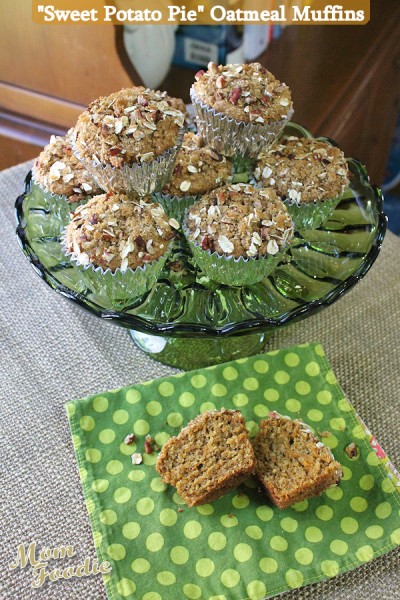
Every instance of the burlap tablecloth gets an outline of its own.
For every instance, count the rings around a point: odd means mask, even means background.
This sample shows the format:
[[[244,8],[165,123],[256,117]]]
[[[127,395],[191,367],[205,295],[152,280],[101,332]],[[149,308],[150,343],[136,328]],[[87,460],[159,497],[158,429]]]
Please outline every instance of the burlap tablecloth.
[[[72,559],[62,561],[62,566],[79,564],[88,556],[94,559],[95,553],[64,407],[65,401],[100,391],[170,374],[175,370],[149,359],[134,346],[127,331],[91,316],[50,290],[35,274],[18,247],[13,210],[15,198],[23,189],[23,179],[30,167],[28,162],[0,173],[0,256],[1,278],[0,288],[1,358],[0,380],[1,394],[1,533],[0,598],[32,599],[103,600],[106,596],[100,575],[47,584],[38,591],[31,588],[32,568],[9,570],[19,544],[37,541],[37,548],[73,545],[76,553]],[[321,342],[341,385],[361,416],[367,423],[396,465],[400,466],[399,421],[400,395],[400,240],[388,232],[380,256],[370,272],[350,293],[326,310],[276,334],[268,344],[269,349],[315,340]],[[385,600],[400,598],[400,553],[398,549],[340,577],[282,595],[283,600],[313,600],[381,598]]]

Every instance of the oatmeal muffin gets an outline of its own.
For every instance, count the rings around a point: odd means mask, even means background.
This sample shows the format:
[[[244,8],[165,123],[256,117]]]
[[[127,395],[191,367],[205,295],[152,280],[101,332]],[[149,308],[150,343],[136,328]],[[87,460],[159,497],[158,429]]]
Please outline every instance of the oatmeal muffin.
[[[95,100],[79,117],[72,138],[72,142],[76,155],[93,175],[104,190],[113,189],[124,192],[134,190],[144,194],[160,189],[168,179],[180,145],[185,121],[186,109],[183,101],[168,96],[165,92],[155,91],[141,87],[131,87]]]
[[[63,137],[57,136],[51,136],[49,144],[43,150],[35,161],[32,171],[33,181],[41,187],[45,192],[49,192],[54,195],[65,197],[70,204],[76,203],[88,199],[88,197],[101,193],[101,190],[90,175],[84,168],[74,155],[67,136]]]
[[[196,81],[192,86],[190,94],[194,107],[199,134],[205,139],[207,144],[228,157],[237,154],[255,157],[264,148],[270,145],[276,138],[293,114],[293,107],[290,90],[286,84],[280,82],[266,69],[258,63],[239,65],[228,64],[224,66],[209,62],[207,71],[200,70],[195,77]]]
[[[128,196],[115,192],[110,192],[93,198],[85,205],[79,206],[71,215],[71,220],[66,230],[65,239],[65,253],[82,268],[90,284],[90,289],[100,290],[106,287],[111,297],[117,297],[121,291],[127,300],[139,296],[152,287],[157,279],[168,256],[175,229],[180,226],[173,218],[169,220],[161,206],[137,195]]]
[[[342,151],[338,148],[326,142],[319,140],[292,136],[283,139],[259,155],[254,174],[255,179],[265,187],[273,187],[284,201],[295,223],[297,228],[318,227],[331,214],[338,203],[341,196],[349,184],[349,174],[346,160]]]
[[[183,217],[184,210],[194,202],[196,198],[222,185],[228,181],[232,173],[232,161],[223,156],[211,148],[204,145],[202,138],[192,132],[184,133],[182,145],[177,155],[170,181],[163,187],[161,195],[157,195],[157,199],[164,207],[167,213],[179,218]]]
[[[304,499],[319,495],[325,490],[333,485],[337,485],[342,475],[342,470],[340,465],[334,458],[329,448],[322,443],[311,431],[309,427],[299,420],[292,420],[273,411],[269,414],[269,418],[261,421],[259,433],[253,441],[253,445],[256,458],[256,474],[266,493],[271,502],[279,508],[284,509]]]
[[[272,188],[256,188],[247,184],[230,184],[217,189],[205,195],[187,210],[183,228],[196,262],[206,275],[215,281],[229,285],[243,285],[256,283],[271,273],[281,260],[293,237],[293,224],[286,208]]]
[[[255,463],[254,453],[250,442],[242,415],[237,411],[222,409],[221,410],[205,412],[194,419],[175,437],[170,438],[164,445],[158,457],[156,468],[163,480],[177,488],[177,492],[189,506],[197,506],[217,499],[242,483],[254,471]]]

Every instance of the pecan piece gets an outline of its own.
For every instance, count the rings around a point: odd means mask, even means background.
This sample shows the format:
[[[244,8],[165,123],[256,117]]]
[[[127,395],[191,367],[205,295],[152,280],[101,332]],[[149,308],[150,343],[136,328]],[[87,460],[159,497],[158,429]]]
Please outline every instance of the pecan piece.
[[[136,439],[136,435],[132,433],[129,433],[124,439],[124,444],[128,445],[132,445],[133,443]]]
[[[227,82],[226,82],[225,78],[221,75],[217,78],[216,83],[216,87],[220,89],[226,87]]]
[[[145,242],[141,236],[139,234],[134,240],[135,244],[139,247],[137,248],[145,248],[146,245]]]
[[[116,156],[121,153],[121,148],[117,146],[113,146],[115,147],[110,148],[109,152],[110,154],[110,156]]]
[[[182,172],[182,165],[178,163],[175,167],[173,171],[173,174],[176,175],[180,175]]]
[[[357,446],[354,442],[352,442],[345,447],[345,452],[347,456],[351,459],[352,459],[356,458],[359,454],[359,450]]]
[[[211,73],[216,74],[220,73],[219,72],[218,65],[215,63],[211,61],[208,64],[208,69]]]
[[[149,103],[146,97],[139,95],[137,99],[138,104],[139,104],[143,106],[147,106]]]
[[[265,241],[270,239],[269,230],[268,228],[264,226],[264,227],[261,228],[261,239]]]
[[[213,250],[214,248],[214,243],[212,239],[207,235],[205,235],[201,242],[201,248],[204,250]]]
[[[146,440],[145,439],[144,446],[145,452],[148,454],[152,454],[153,452],[153,447],[150,441]]]
[[[233,89],[228,98],[228,101],[232,103],[233,104],[237,104],[237,102],[240,97],[242,92],[242,88],[241,87],[237,87]]]
[[[227,198],[226,193],[223,191],[221,191],[217,193],[216,196],[218,203],[219,204],[223,204],[226,202]]]

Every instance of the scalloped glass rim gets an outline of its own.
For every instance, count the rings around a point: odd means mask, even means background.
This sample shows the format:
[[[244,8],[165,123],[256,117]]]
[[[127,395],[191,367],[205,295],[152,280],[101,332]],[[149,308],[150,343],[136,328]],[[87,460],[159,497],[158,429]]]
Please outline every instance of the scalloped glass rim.
[[[31,181],[31,172],[26,176],[24,193],[17,198],[15,205],[17,224],[17,234],[21,248],[35,271],[52,289],[98,317],[112,321],[127,328],[154,335],[168,335],[176,337],[194,337],[198,336],[219,337],[264,332],[305,318],[330,305],[352,288],[369,270],[378,256],[385,235],[387,219],[383,212],[383,197],[380,188],[371,185],[365,168],[357,159],[348,159],[350,168],[357,176],[361,186],[367,190],[376,210],[377,217],[373,239],[359,266],[347,277],[327,293],[319,298],[304,303],[272,317],[258,317],[229,323],[219,326],[204,323],[182,322],[165,322],[149,319],[120,310],[107,309],[94,302],[84,295],[71,289],[60,283],[38,258],[29,241],[25,228],[27,224],[23,212],[23,202],[30,191]],[[292,128],[303,136],[314,137],[303,127],[291,122],[285,129]],[[317,138],[323,139],[335,145],[333,141],[327,138]]]

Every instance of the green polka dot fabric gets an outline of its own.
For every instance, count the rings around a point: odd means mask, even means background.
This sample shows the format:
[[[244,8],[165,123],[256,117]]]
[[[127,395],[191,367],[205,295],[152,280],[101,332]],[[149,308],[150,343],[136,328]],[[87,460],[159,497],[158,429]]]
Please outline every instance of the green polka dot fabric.
[[[307,344],[100,394],[68,403],[67,408],[75,450],[99,560],[111,562],[112,572],[103,578],[110,599],[169,600],[183,599],[196,600],[260,600],[307,584],[338,575],[390,550],[400,544],[400,483],[395,469],[375,439],[358,417],[339,386],[319,344]],[[259,421],[272,410],[306,421],[330,448],[343,467],[344,475],[340,486],[329,489],[322,496],[301,502],[283,512],[269,504],[253,479],[214,503],[192,508],[187,507],[173,488],[164,484],[154,467],[158,455],[144,453],[144,438],[149,433],[160,446],[199,413],[221,407],[236,408],[243,412],[251,437],[257,433]],[[133,465],[130,456],[135,452],[143,453],[143,464]],[[347,456],[345,449],[353,441],[357,446],[354,459]],[[135,444],[125,445],[124,440],[128,433],[136,433]]]

